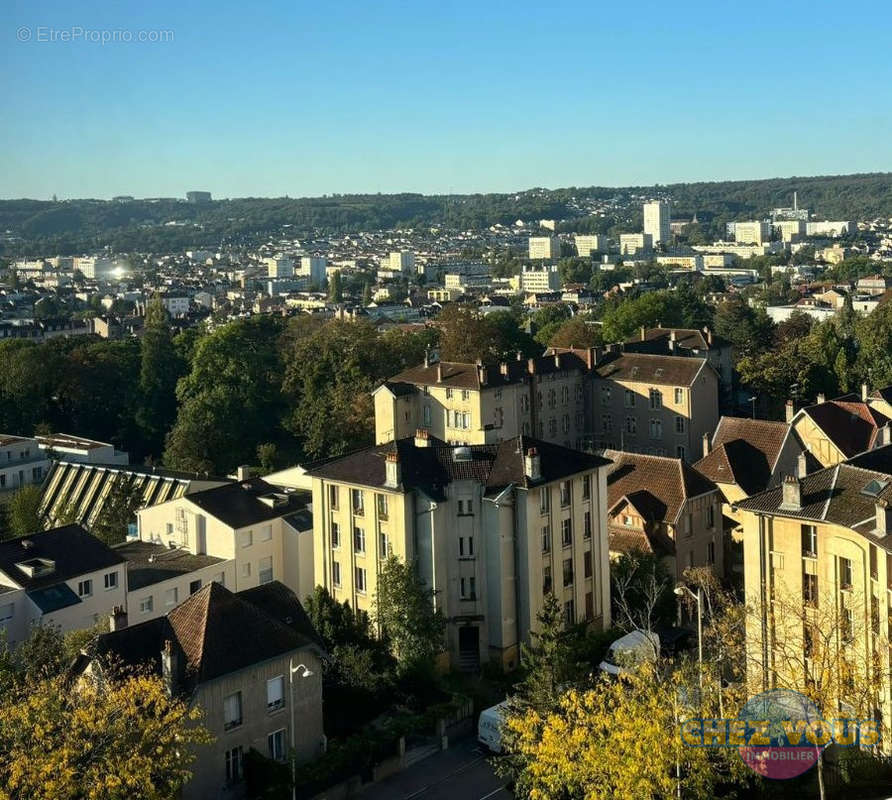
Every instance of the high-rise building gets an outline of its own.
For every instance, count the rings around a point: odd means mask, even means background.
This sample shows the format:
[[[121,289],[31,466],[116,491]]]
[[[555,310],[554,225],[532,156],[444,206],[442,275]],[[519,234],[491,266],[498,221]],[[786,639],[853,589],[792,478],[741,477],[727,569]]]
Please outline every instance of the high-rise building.
[[[189,203],[195,203],[193,204],[210,202],[212,198],[211,193],[206,191],[190,191],[186,193],[186,198]]]
[[[545,236],[543,237],[530,237],[529,242],[529,258],[532,260],[557,260],[560,256],[560,242],[558,236]]]
[[[290,258],[279,256],[264,259],[267,266],[268,273],[268,277],[273,278],[288,278],[294,276],[294,261]]]
[[[654,246],[668,243],[670,238],[670,207],[667,201],[655,201],[643,204],[644,233],[650,235]]]
[[[302,276],[309,277],[311,282],[320,286],[326,281],[327,267],[327,263],[326,258],[314,256],[303,256],[300,260],[300,269],[298,274]]]
[[[620,235],[620,255],[633,255],[649,253],[652,249],[653,245],[653,240],[651,234],[647,233],[629,233]]]
[[[602,235],[595,234],[593,235],[575,235],[575,243],[577,250],[577,254],[581,257],[588,257],[595,253],[603,253],[607,251],[607,237]]]
[[[415,263],[414,252],[406,250],[391,252],[389,258],[389,268],[393,271],[399,271],[405,273],[410,273],[414,271]]]
[[[760,245],[771,240],[772,227],[770,223],[763,221],[747,221],[745,222],[736,222],[734,229],[735,241],[739,243]]]

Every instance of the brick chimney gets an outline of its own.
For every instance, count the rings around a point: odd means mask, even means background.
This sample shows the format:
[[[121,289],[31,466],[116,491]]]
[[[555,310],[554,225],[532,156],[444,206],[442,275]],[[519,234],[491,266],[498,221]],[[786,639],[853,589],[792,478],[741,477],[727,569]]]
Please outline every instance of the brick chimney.
[[[522,361],[523,359],[523,355],[522,351],[518,350],[517,352],[516,350],[516,360],[518,361]]]
[[[430,447],[430,435],[427,429],[419,428],[415,430],[414,439],[414,444],[415,448]]]
[[[488,382],[488,368],[482,364],[478,364],[477,368],[479,385],[486,386]]]
[[[713,333],[709,327],[705,327],[704,329],[707,346],[711,348],[713,344]]]
[[[782,502],[780,506],[781,510],[801,510],[801,484],[798,478],[794,475],[788,475],[784,477],[782,485]]]
[[[646,340],[646,326],[642,325],[639,332],[640,337],[640,341],[642,341],[642,342]]]
[[[826,402],[826,398],[825,393],[821,392],[817,394],[816,402],[819,404],[822,404]]]
[[[704,457],[710,454],[711,450],[711,442],[709,433],[704,433],[702,437],[702,448]]]
[[[560,369],[561,363],[560,357],[560,353],[556,352],[554,354],[554,363],[556,368]]]
[[[440,383],[442,382],[442,366],[441,362],[437,362],[437,382]]]
[[[113,632],[127,628],[128,624],[128,615],[124,608],[120,606],[115,606],[109,618],[109,630]]]
[[[892,512],[890,512],[887,501],[883,499],[878,499],[875,506],[876,518],[875,532],[877,535],[884,536],[892,534]]]
[[[425,348],[424,357],[424,367],[429,367],[431,362],[430,348]]]
[[[528,372],[530,374],[535,374],[536,370],[536,358],[529,358],[527,362]]]
[[[862,382],[861,387],[861,400],[866,403],[868,399],[869,390],[869,386],[866,382]]]
[[[785,419],[788,425],[792,422],[795,415],[795,407],[792,399],[787,399],[785,406]]]
[[[532,481],[538,481],[542,479],[541,466],[541,459],[536,448],[532,447],[528,449],[524,458],[524,473],[527,478]]]
[[[508,376],[509,372],[509,366],[507,362],[500,362],[499,368],[500,374],[504,376]]]
[[[796,475],[800,480],[807,476],[808,472],[807,454],[803,451],[798,456],[797,460]]]
[[[401,482],[401,472],[398,454],[394,450],[387,453],[385,461],[386,472],[385,481],[385,487],[390,488],[397,488]]]
[[[169,694],[173,694],[176,690],[179,679],[180,667],[180,661],[179,654],[169,639],[165,639],[162,647],[161,660],[162,678]]]

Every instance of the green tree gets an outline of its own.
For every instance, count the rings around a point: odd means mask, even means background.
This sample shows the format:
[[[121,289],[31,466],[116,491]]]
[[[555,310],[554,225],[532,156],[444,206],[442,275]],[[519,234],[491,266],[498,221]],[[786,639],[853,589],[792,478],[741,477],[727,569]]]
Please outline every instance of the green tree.
[[[42,495],[40,488],[34,485],[20,487],[12,496],[7,506],[7,528],[10,537],[18,537],[28,535],[39,531],[43,528],[40,510]]]
[[[128,531],[128,526],[136,520],[136,513],[141,506],[141,491],[136,483],[124,475],[119,473],[116,477],[106,497],[101,510],[90,530],[93,535],[109,545],[116,544],[125,541]]]
[[[560,694],[559,686],[573,675],[572,648],[565,629],[563,612],[559,600],[550,592],[544,596],[542,609],[537,616],[536,630],[531,633],[531,644],[521,643],[521,662],[525,677],[516,687],[519,698],[531,706],[541,711],[554,707]]]
[[[341,275],[339,270],[336,270],[331,276],[329,280],[328,295],[329,302],[334,303],[339,303],[343,301],[343,295],[341,285]]]
[[[180,362],[174,347],[167,313],[159,297],[155,297],[147,306],[143,335],[140,341],[139,403],[136,413],[136,419],[143,436],[143,443],[147,452],[157,454],[161,452],[165,436],[175,421],[177,408],[176,385],[181,373]]]

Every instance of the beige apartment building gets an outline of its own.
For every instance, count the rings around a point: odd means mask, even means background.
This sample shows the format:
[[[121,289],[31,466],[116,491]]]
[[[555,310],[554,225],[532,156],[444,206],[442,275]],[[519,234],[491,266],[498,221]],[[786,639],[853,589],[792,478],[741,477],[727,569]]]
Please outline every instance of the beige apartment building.
[[[761,245],[771,240],[772,227],[769,222],[759,221],[746,221],[744,222],[736,222],[734,228],[735,242],[742,244],[752,244]]]
[[[578,256],[583,257],[589,257],[593,254],[608,252],[608,242],[606,236],[598,234],[592,234],[590,235],[575,235],[574,240]]]
[[[555,261],[559,259],[561,252],[560,241],[557,236],[550,236],[530,237],[528,244],[528,255],[530,260],[540,260]]]
[[[653,248],[653,239],[651,235],[646,233],[630,233],[626,234],[621,234],[619,239],[620,247],[620,256],[646,254],[651,252]]]
[[[593,440],[595,449],[620,450],[692,460],[699,456],[704,434],[712,435],[718,421],[718,376],[705,358],[613,352],[599,361],[594,371],[592,394],[594,426]]]
[[[610,626],[606,507],[606,459],[523,436],[491,444],[452,446],[420,430],[415,435],[366,449],[310,468],[313,486],[315,579],[338,599],[356,608],[372,612],[379,571],[389,555],[414,563],[423,582],[437,593],[434,603],[447,619],[447,650],[454,666],[475,670],[483,661],[498,660],[508,669],[518,664],[520,643],[527,640],[549,591],[561,601],[567,623],[584,621],[601,630]]]
[[[809,625],[824,625],[821,641],[829,640],[850,664],[867,666],[871,673],[867,679],[876,683],[875,711],[885,732],[892,726],[892,692],[889,643],[892,634],[892,478],[892,447],[885,446],[799,478],[790,474],[780,485],[737,503],[743,517],[746,600],[758,610],[747,623],[748,660],[754,665],[751,677],[756,691],[781,686],[802,686],[827,659],[814,663]],[[794,673],[788,660],[778,655],[798,650],[804,654]],[[784,614],[790,601],[804,610],[799,614]],[[882,736],[885,752],[889,750],[889,737]]]

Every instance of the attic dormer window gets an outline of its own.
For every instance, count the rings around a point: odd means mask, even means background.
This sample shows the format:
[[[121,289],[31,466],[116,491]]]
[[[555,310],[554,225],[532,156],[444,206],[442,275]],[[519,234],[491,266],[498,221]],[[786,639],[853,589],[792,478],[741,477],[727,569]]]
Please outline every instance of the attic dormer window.
[[[55,562],[49,559],[39,558],[34,558],[21,562],[17,563],[17,567],[28,576],[32,578],[40,577],[51,574],[55,571]]]

